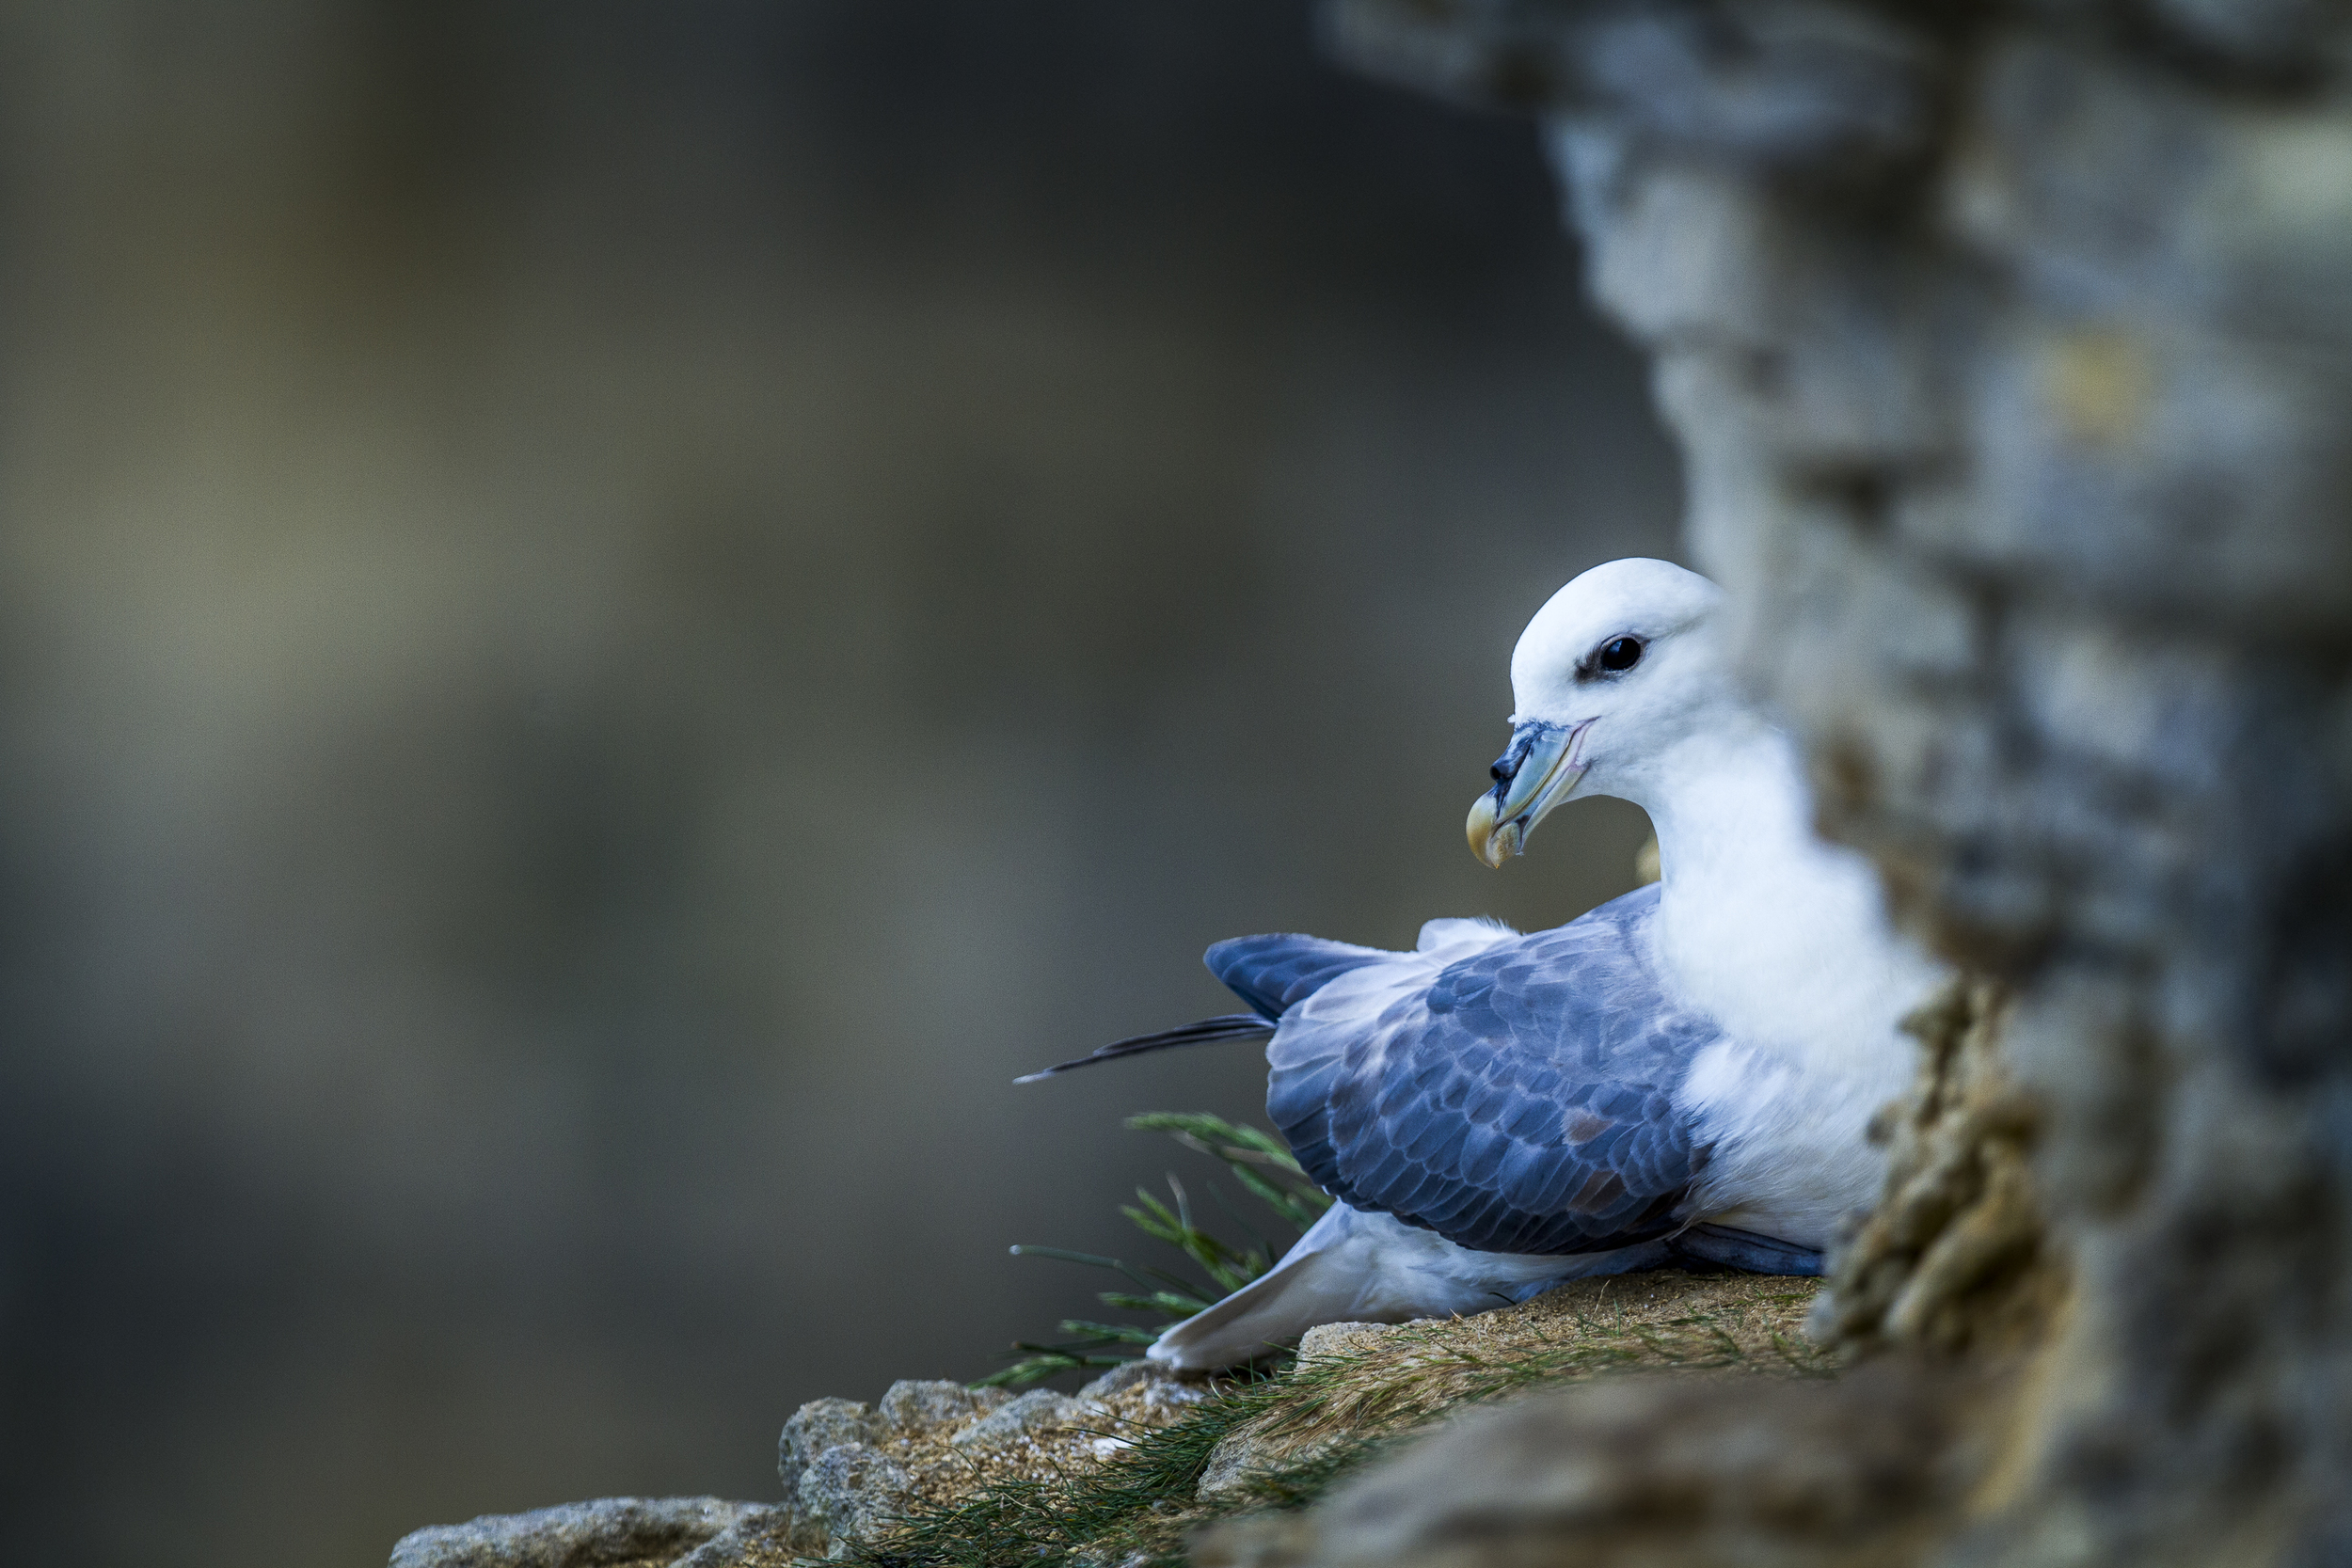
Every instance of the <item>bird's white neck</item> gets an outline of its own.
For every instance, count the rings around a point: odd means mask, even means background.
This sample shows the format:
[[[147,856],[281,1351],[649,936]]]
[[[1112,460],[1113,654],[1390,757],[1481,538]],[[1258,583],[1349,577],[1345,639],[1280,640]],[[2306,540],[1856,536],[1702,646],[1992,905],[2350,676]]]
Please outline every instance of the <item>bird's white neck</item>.
[[[1731,1033],[1797,1060],[1902,1078],[1913,1054],[1897,1037],[1895,1024],[1934,985],[1935,969],[1892,932],[1876,875],[1858,852],[1823,842],[1812,829],[1810,797],[1790,738],[1757,720],[1742,715],[1665,751],[1627,795],[1648,811],[1659,837],[1662,882],[1658,930],[1659,955],[1691,996]]]

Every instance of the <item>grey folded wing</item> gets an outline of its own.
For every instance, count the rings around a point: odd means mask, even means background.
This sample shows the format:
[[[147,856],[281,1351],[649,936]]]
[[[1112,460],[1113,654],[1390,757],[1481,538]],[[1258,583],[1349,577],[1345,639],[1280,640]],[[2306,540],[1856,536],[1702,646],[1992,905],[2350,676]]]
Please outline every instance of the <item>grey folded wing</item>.
[[[1623,1246],[1675,1231],[1675,1211],[1705,1159],[1672,1100],[1693,1054],[1720,1035],[1713,1022],[1669,996],[1651,966],[1646,937],[1659,895],[1652,885],[1555,930],[1505,939],[1444,968],[1422,989],[1359,983],[1335,986],[1285,1015],[1270,1051],[1269,1112],[1310,1176],[1354,1208],[1383,1212],[1478,1251],[1574,1253]]]

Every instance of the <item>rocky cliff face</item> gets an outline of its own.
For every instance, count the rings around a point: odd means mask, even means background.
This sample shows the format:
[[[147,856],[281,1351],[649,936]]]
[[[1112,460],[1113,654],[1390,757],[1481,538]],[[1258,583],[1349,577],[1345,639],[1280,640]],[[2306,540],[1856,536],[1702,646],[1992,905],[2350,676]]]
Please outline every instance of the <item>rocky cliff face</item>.
[[[1739,603],[1745,673],[1804,734],[1830,832],[1871,851],[1912,929],[2010,989],[2006,1066],[2035,1109],[2031,1177],[2073,1289],[1997,1430],[1998,1460],[1966,1517],[1930,1545],[1958,1560],[2331,1562],[2352,1548],[2352,10],[2325,0],[2049,0],[2026,6],[1484,0],[1343,0],[1327,13],[1339,50],[1363,67],[1455,96],[1534,111],[1554,151],[1594,293],[1655,356],[1657,392],[1686,451],[1692,553]]]
[[[1289,1512],[1377,1452],[1403,1446],[1460,1410],[1629,1372],[1659,1375],[1659,1388],[1735,1386],[1728,1401],[1777,1418],[1785,1401],[1760,1390],[1780,1382],[1816,1382],[1837,1364],[1804,1343],[1799,1330],[1819,1281],[1665,1272],[1572,1283],[1532,1301],[1467,1319],[1392,1325],[1339,1323],[1308,1333],[1294,1369],[1273,1378],[1185,1382],[1140,1361],[1113,1370],[1072,1395],[1039,1389],[1016,1396],[939,1381],[900,1381],[874,1403],[834,1398],[809,1402],[786,1422],[779,1445],[780,1501],[749,1504],[708,1497],[604,1499],[414,1531],[394,1548],[390,1568],[777,1568],[814,1557],[894,1564],[1142,1564],[1173,1560],[1212,1521],[1243,1519],[1193,1541],[1197,1561],[1291,1561],[1319,1540],[1318,1528]],[[1863,1513],[1916,1535],[1920,1526],[1906,1492]],[[1856,1442],[1923,1427],[1915,1415],[1894,1414],[1855,1433]],[[1880,1469],[1904,1470],[1916,1440],[1877,1457]]]

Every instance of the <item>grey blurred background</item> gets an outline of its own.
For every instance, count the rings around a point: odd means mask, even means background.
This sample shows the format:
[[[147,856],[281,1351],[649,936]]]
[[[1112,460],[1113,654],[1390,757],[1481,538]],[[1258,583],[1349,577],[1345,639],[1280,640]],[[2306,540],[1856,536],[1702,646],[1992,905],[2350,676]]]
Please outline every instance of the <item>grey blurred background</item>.
[[[1633,356],[1583,311],[1532,133],[1348,79],[1317,62],[1307,7],[1246,0],[608,5],[78,2],[0,13],[0,1294],[10,1561],[359,1568],[410,1527],[609,1493],[771,1494],[773,1433],[797,1402],[914,1376],[977,1377],[1105,1283],[1007,1243],[1135,1251],[1116,1202],[1189,1155],[1118,1123],[1140,1108],[1261,1117],[1262,1061],[1230,1046],[1014,1090],[1016,1071],[1231,1006],[1197,962],[1212,939],[1283,927],[1401,946],[1436,913],[1552,924],[1630,884],[1639,814],[1584,802],[1502,877],[1471,861],[1457,826],[1504,734],[1510,641],[1556,584],[1600,559],[1672,552],[1677,481]]]

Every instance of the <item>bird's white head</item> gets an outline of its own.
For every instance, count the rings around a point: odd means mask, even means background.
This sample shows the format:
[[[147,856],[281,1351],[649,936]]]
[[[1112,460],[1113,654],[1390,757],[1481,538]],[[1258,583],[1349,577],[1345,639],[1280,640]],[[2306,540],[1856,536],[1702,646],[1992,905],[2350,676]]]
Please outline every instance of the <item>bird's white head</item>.
[[[1472,806],[1467,829],[1472,850],[1493,867],[1519,851],[1537,821],[1575,792],[1621,796],[1645,803],[1667,756],[1687,739],[1743,728],[1756,721],[1728,676],[1714,620],[1723,592],[1708,579],[1667,562],[1636,558],[1607,562],[1583,573],[1559,591],[1534,616],[1517,644],[1510,666],[1516,705],[1511,746],[1490,769],[1494,784]]]

